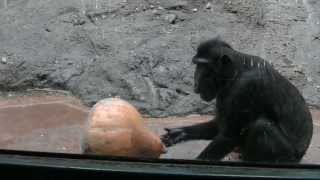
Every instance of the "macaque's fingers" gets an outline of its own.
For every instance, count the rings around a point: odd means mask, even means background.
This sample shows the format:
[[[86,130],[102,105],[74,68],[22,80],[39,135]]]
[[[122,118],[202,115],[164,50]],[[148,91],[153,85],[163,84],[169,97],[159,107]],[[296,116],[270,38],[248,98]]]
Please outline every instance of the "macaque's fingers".
[[[164,129],[168,134],[170,132],[171,128],[164,128]]]
[[[169,139],[168,136],[164,135],[165,136],[161,136],[161,140],[163,144],[167,147],[170,147],[172,144]]]
[[[185,133],[183,129],[179,128],[175,128],[169,129],[171,128],[166,128],[164,129],[168,132],[167,133],[161,136],[161,138],[162,142],[167,146],[165,147],[169,147],[182,141],[186,140],[186,138],[187,134]]]

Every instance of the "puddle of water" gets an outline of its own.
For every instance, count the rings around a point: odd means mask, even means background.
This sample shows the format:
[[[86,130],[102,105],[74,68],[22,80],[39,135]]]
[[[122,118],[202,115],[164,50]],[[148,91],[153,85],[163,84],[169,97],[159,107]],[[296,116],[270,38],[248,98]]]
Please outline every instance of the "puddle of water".
[[[34,151],[59,152],[74,153],[79,152],[80,144],[80,138],[89,108],[82,105],[79,100],[71,97],[63,96],[53,96],[42,95],[38,96],[20,96],[13,98],[5,99],[0,102],[0,148],[5,149],[29,150]]]

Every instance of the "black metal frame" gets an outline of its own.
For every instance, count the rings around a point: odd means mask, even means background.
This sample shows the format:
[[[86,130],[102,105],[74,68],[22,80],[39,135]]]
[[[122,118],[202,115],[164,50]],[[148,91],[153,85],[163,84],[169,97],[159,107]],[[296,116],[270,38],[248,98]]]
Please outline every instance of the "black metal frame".
[[[217,179],[308,179],[320,179],[320,165],[292,164],[282,164],[278,165],[272,164],[258,164],[239,162],[213,162],[205,161],[183,160],[161,159],[143,159],[100,156],[72,154],[51,153],[4,150],[0,150],[0,178],[7,177],[18,177],[26,179],[73,179],[82,177],[87,178],[118,177],[153,178],[161,179],[166,178],[200,179],[208,178]]]

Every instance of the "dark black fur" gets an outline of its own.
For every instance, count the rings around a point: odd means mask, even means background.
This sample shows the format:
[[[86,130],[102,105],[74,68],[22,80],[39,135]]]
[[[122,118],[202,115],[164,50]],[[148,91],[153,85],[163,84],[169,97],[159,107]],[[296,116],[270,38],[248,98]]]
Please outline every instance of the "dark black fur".
[[[167,133],[161,137],[166,146],[171,146],[177,143],[188,140],[197,139],[213,140],[197,158],[204,159],[219,160],[236,147],[240,147],[243,159],[247,161],[284,162],[299,162],[309,146],[312,136],[313,131],[312,118],[304,99],[296,87],[291,84],[288,80],[279,73],[267,62],[259,57],[246,54],[236,51],[228,44],[218,39],[212,39],[201,44],[198,48],[197,53],[193,58],[193,63],[196,64],[195,79],[195,92],[200,94],[201,98],[206,101],[210,101],[216,98],[216,116],[214,120],[204,123],[185,127],[166,129]]]

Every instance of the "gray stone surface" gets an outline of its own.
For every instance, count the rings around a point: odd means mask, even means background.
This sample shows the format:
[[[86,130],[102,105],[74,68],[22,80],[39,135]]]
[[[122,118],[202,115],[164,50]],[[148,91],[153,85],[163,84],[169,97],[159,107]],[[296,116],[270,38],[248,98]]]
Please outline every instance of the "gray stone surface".
[[[190,60],[195,51],[194,47],[201,41],[219,35],[238,50],[260,56],[273,63],[278,70],[292,81],[301,91],[310,104],[319,105],[320,98],[319,94],[320,86],[319,77],[320,53],[319,0],[261,0],[214,0],[210,1],[176,0],[130,0],[123,1],[109,0],[8,0],[0,2],[0,90],[4,92],[10,90],[23,90],[31,88],[43,88],[47,87],[66,90],[81,98],[86,104],[91,105],[100,99],[112,96],[120,96],[137,106],[139,110],[152,116],[182,115],[192,113],[203,113],[212,112],[214,106],[203,102],[192,90],[194,68]],[[210,9],[206,6],[210,3]]]

